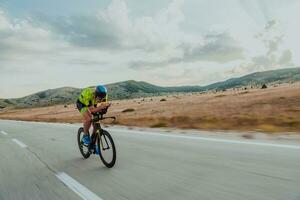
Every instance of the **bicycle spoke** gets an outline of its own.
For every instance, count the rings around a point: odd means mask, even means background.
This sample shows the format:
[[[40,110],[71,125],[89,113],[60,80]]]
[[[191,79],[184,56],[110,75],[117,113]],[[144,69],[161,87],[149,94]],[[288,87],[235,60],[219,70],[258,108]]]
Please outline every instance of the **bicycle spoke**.
[[[103,135],[107,146],[106,148],[102,147],[105,149],[103,150],[108,149],[110,148],[106,138],[105,135]]]
[[[103,147],[103,143],[101,135],[100,137],[100,141],[102,149]]]
[[[116,158],[116,154],[115,147],[113,143],[113,141],[111,137],[107,131],[103,130],[103,132],[98,140],[102,147],[100,149],[100,153],[99,155],[101,159],[106,166],[110,168],[111,167],[115,164]],[[103,138],[104,136],[104,140]]]

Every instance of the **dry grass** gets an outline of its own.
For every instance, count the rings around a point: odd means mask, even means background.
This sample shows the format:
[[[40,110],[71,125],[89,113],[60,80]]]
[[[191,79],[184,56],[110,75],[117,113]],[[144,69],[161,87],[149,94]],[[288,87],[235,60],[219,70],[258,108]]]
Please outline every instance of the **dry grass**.
[[[216,96],[214,97],[225,97],[227,95],[221,94]]]
[[[117,124],[133,126],[152,127],[175,127],[179,128],[212,129],[255,131],[278,132],[284,132],[289,131],[296,132],[300,132],[300,83],[281,85],[264,89],[230,90],[214,93],[207,93],[203,94],[197,93],[189,95],[185,94],[160,97],[155,97],[129,100],[113,101],[110,109],[108,115],[112,115],[117,116]],[[66,107],[60,105],[50,107],[21,110],[8,110],[0,113],[0,118],[5,119],[11,119],[37,121],[60,122],[81,122],[81,114],[76,110],[75,105],[69,105]],[[166,99],[161,103],[160,99]]]

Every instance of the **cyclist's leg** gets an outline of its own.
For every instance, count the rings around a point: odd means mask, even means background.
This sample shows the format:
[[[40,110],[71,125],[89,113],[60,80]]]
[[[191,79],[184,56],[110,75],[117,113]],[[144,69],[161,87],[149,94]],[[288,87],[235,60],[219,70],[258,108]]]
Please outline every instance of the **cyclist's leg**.
[[[88,108],[83,105],[79,100],[77,100],[76,105],[78,110],[81,114],[83,116],[83,120],[84,134],[89,135],[89,129],[91,125],[91,123],[92,115],[88,112]]]
[[[82,114],[84,121],[83,123],[84,131],[85,134],[89,134],[89,130],[91,126],[92,122],[92,116],[90,112],[86,111],[87,112],[82,112]]]
[[[96,131],[95,125],[93,124],[92,123],[93,129],[93,133],[92,131],[93,135]]]

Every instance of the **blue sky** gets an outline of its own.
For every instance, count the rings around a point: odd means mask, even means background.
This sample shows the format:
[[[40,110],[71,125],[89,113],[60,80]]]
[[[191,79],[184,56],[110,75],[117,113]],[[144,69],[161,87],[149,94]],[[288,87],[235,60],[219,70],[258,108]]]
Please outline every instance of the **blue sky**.
[[[132,79],[146,81],[151,83],[165,86],[182,85],[204,85],[229,78],[244,75],[252,72],[291,67],[298,67],[300,63],[300,52],[299,41],[300,29],[298,25],[300,2],[296,0],[230,0],[226,1],[216,0],[153,0],[149,1],[129,0],[67,0],[63,1],[53,0],[49,1],[33,0],[0,0],[0,98],[19,97],[42,90],[64,86],[83,87],[91,85],[103,84]]]

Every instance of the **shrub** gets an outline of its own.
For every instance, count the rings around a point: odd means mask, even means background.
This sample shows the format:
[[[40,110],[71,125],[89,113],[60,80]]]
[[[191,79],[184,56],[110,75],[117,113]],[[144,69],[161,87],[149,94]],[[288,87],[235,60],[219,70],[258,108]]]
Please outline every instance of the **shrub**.
[[[37,94],[39,98],[44,99],[42,98],[46,98],[46,92],[41,92]]]
[[[163,98],[163,99],[160,100],[161,102],[166,101],[167,101],[167,100]]]
[[[128,108],[122,111],[123,113],[128,112],[134,112],[136,110],[132,108]]]
[[[266,89],[267,87],[266,83],[265,85],[264,83],[261,88],[262,89]]]
[[[243,134],[242,137],[248,139],[254,139],[254,135],[252,134]]]
[[[3,101],[8,104],[12,104],[12,102],[10,100],[6,99]]]
[[[157,123],[152,125],[151,128],[156,128],[163,127],[167,127],[167,124],[163,122],[159,122]]]
[[[239,95],[244,94],[246,94],[250,92],[248,91],[243,91],[245,92],[240,92]]]

